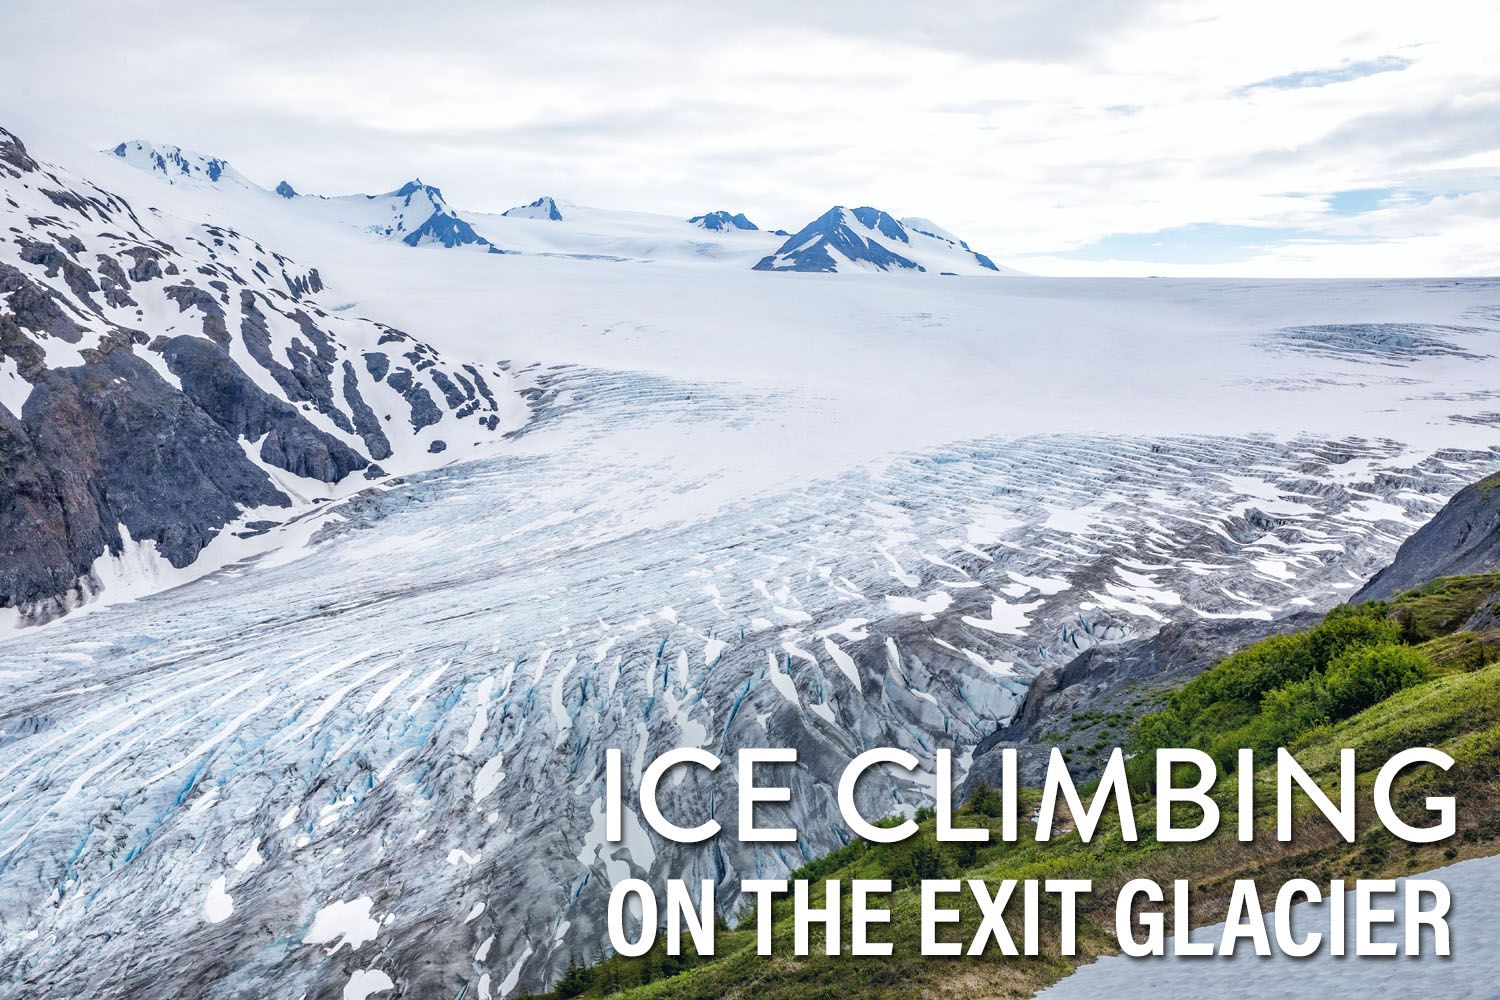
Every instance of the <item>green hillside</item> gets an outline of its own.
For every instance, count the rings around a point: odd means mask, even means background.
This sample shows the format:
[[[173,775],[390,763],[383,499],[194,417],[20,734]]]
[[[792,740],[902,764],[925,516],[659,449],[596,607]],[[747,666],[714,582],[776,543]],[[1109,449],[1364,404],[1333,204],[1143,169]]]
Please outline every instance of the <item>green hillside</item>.
[[[1336,609],[1312,629],[1249,646],[1173,692],[1162,707],[1137,721],[1125,748],[1131,752],[1139,841],[1123,842],[1112,814],[1087,846],[1073,832],[1041,844],[1028,839],[1036,790],[1023,790],[1020,843],[938,844],[927,816],[919,835],[897,845],[873,845],[860,840],[792,875],[813,880],[816,906],[824,879],[889,878],[897,889],[888,899],[893,921],[878,936],[896,943],[891,957],[761,957],[756,954],[753,916],[742,915],[739,931],[720,930],[715,958],[668,958],[660,943],[651,955],[572,969],[552,996],[854,1000],[867,997],[1026,997],[1091,958],[1114,950],[1115,891],[1131,878],[1191,879],[1195,911],[1203,922],[1219,922],[1235,878],[1256,878],[1266,896],[1285,880],[1399,876],[1498,851],[1500,817],[1500,628],[1462,629],[1489,595],[1500,593],[1500,574],[1446,578],[1390,601]],[[1095,890],[1079,904],[1078,958],[1060,958],[1048,934],[1057,922],[1044,893],[1042,957],[925,957],[919,954],[919,880],[939,877],[985,879],[1088,878]],[[1213,793],[1226,818],[1213,838],[1197,844],[1156,844],[1148,775],[1133,770],[1159,746],[1198,746],[1220,761],[1222,776]],[[1358,838],[1349,845],[1300,796],[1296,835],[1288,845],[1275,840],[1273,753],[1285,745],[1327,791],[1335,788],[1340,748],[1353,747],[1360,770]],[[1423,825],[1427,795],[1452,795],[1458,800],[1458,834],[1440,844],[1410,845],[1383,829],[1369,804],[1374,771],[1397,751],[1414,746],[1440,747],[1457,761],[1451,772],[1414,767],[1396,785],[1395,808],[1408,822]],[[1257,838],[1247,845],[1236,841],[1232,822],[1235,750],[1242,746],[1257,748]],[[957,825],[993,825],[998,838],[998,795],[981,787],[959,811]],[[950,897],[965,919],[948,940],[961,940],[979,923],[978,907],[967,893]],[[777,952],[791,953],[790,901],[775,904]],[[812,949],[821,950],[821,936],[814,927]],[[845,949],[850,939],[846,892]]]

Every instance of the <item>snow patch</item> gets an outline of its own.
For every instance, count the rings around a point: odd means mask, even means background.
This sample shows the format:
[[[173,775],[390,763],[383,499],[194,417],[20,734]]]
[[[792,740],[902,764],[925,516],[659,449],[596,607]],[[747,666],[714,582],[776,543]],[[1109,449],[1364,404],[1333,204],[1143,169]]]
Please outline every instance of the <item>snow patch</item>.
[[[318,910],[311,926],[302,942],[308,944],[327,944],[334,941],[333,947],[327,949],[327,954],[333,955],[346,944],[353,950],[358,950],[362,945],[375,939],[381,925],[370,914],[374,902],[370,896],[361,896],[354,900],[333,902]]]

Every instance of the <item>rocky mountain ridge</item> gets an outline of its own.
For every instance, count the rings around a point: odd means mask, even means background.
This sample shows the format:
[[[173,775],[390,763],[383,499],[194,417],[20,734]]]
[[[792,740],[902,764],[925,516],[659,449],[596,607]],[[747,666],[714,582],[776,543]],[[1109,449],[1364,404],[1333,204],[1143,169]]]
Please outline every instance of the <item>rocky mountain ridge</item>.
[[[244,532],[246,524],[277,522],[318,492],[420,466],[458,437],[467,443],[516,429],[513,378],[493,366],[451,363],[426,344],[382,323],[330,312],[321,304],[322,276],[239,231],[211,224],[187,227],[185,238],[168,241],[122,197],[34,159],[18,136],[0,129],[0,225],[0,497],[0,604],[28,623],[47,620],[87,600],[99,588],[97,561],[145,547],[174,569],[186,568],[213,541]],[[215,168],[169,150],[135,151],[186,176]]]
[[[899,220],[878,209],[867,206],[851,209],[835,206],[786,239],[780,248],[754,265],[756,270],[836,273],[848,270],[901,271],[914,273],[967,274],[1001,274],[1001,269],[985,256],[926,220]]]
[[[1403,543],[1391,564],[1369,581],[1354,597],[1355,601],[1385,599],[1441,576],[1489,572],[1500,569],[1500,473],[1464,488],[1434,517]]]

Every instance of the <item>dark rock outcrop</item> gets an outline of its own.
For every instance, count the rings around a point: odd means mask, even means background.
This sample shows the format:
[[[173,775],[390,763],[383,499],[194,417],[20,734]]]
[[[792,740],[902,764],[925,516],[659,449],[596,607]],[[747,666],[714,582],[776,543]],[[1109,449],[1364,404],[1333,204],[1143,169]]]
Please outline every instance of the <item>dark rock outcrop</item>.
[[[0,163],[9,176],[17,178],[24,173],[35,172],[38,168],[36,161],[30,156],[21,140],[7,129],[0,127]]]
[[[0,296],[9,310],[16,325],[71,343],[78,343],[83,335],[77,320],[83,318],[72,305],[56,291],[32,279],[18,269],[0,262]]]
[[[833,272],[841,270],[841,261],[888,271],[926,272],[929,268],[917,259],[922,257],[918,243],[940,249],[946,254],[956,254],[968,264],[990,271],[1000,270],[989,258],[972,250],[965,242],[935,231],[935,225],[924,220],[898,220],[881,210],[868,206],[851,209],[835,206],[791,236],[773,253],[760,260],[753,269],[763,271]],[[912,233],[919,234],[920,239],[913,240]]]
[[[0,303],[0,356],[6,403],[0,404],[0,609],[16,608],[23,622],[45,621],[86,601],[111,578],[95,568],[100,556],[149,542],[173,567],[187,567],[213,538],[258,506],[291,507],[276,469],[328,483],[387,475],[375,462],[392,459],[414,432],[452,416],[455,431],[498,432],[500,405],[475,366],[456,366],[413,337],[362,317],[330,314],[314,297],[325,288],[319,271],[285,257],[252,236],[219,224],[187,225],[169,243],[157,237],[123,198],[52,164],[39,164],[12,133],[0,128]],[[114,152],[174,181],[186,175],[216,183],[246,184],[220,160],[132,142]],[[471,230],[445,210],[438,189],[414,183],[397,194],[431,229],[413,236],[471,243]],[[358,359],[349,344],[379,340]],[[259,529],[232,528],[243,537],[268,532],[264,518]]]
[[[707,230],[719,231],[736,229],[749,231],[758,230],[757,226],[742,213],[736,213],[732,214],[723,210],[717,210],[704,215],[695,216],[687,220],[692,224]]]
[[[467,245],[483,246],[491,253],[503,253],[503,251],[475,232],[470,224],[450,212],[438,211],[402,239],[409,246],[415,247],[428,243],[435,243],[449,248]]]
[[[352,362],[346,359],[343,363],[343,389],[344,399],[353,416],[356,431],[364,441],[371,458],[377,461],[391,457],[392,450],[388,439],[381,428],[379,420],[359,391],[357,374]]]
[[[1431,520],[1403,543],[1391,564],[1377,574],[1351,599],[1351,603],[1389,598],[1443,576],[1500,570],[1500,473],[1464,488]]]
[[[144,282],[162,277],[163,271],[159,262],[161,258],[160,252],[145,246],[126,247],[122,252],[134,262],[128,272],[130,280],[137,282]]]
[[[552,196],[542,196],[530,203],[512,208],[502,213],[503,216],[543,219],[554,221],[562,221],[564,217]]]
[[[410,408],[410,422],[413,430],[418,431],[439,421],[442,417],[442,412],[424,386],[415,382],[411,371],[403,367],[391,372],[386,380],[389,385],[403,396]]]
[[[203,333],[217,344],[227,347],[230,341],[225,319],[225,311],[218,299],[211,293],[201,288],[185,284],[169,287],[166,291],[167,296],[179,305],[179,310],[185,312],[191,307],[196,308],[201,312]]]
[[[170,371],[179,379],[184,393],[234,438],[263,439],[260,455],[263,461],[297,475],[332,483],[367,466],[368,461],[343,442],[314,427],[294,406],[263,391],[232,361],[228,354],[209,342],[197,337],[179,336],[168,341],[162,352]]]
[[[909,237],[897,222],[885,213],[864,206],[851,211],[836,206],[787,239],[777,251],[758,262],[753,269],[769,271],[834,272],[839,268],[831,250],[850,260],[865,262],[883,270],[926,270],[923,266],[856,231],[848,222],[851,216],[863,226],[899,243],[910,243]]]
[[[1018,714],[1009,726],[998,730],[978,745],[967,783],[971,787],[981,779],[994,786],[1000,783],[998,750],[1009,746],[1018,749],[1019,775],[1024,784],[1040,784],[1052,746],[1063,749],[1076,779],[1096,776],[1110,750],[1123,739],[1130,724],[1153,705],[1159,693],[1188,681],[1235,651],[1274,634],[1298,630],[1314,623],[1318,616],[1306,613],[1266,622],[1257,620],[1202,620],[1167,625],[1151,637],[1090,647],[1065,664],[1045,668],[1031,683]]]
[[[87,586],[92,563],[105,552],[122,552],[121,524],[135,541],[155,541],[158,552],[176,567],[186,566],[244,507],[289,505],[289,501],[243,453],[231,434],[128,349],[109,350],[83,365],[40,372],[19,421],[0,408],[0,604],[20,607],[40,619],[66,609],[80,580]]]

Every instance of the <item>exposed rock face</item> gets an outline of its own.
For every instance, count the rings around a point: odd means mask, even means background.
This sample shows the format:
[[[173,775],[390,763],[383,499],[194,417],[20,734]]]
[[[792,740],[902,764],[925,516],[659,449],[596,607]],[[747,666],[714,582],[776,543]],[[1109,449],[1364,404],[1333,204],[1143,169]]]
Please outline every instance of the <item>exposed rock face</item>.
[[[81,339],[81,329],[73,317],[77,313],[62,295],[40,282],[34,281],[17,269],[0,261],[0,296],[5,296],[10,314],[8,318],[14,328],[26,328],[41,334],[75,344]],[[17,344],[14,349],[18,352],[23,349]]]
[[[814,272],[837,272],[840,258],[849,261],[866,263],[881,270],[926,270],[923,266],[891,249],[878,239],[862,231],[867,228],[898,243],[910,243],[907,235],[887,214],[871,209],[857,209],[852,212],[837,205],[790,237],[778,251],[756,263],[755,270],[784,270]],[[859,213],[866,213],[873,225],[864,222]],[[888,220],[891,226],[881,225]]]
[[[399,238],[407,245],[413,247],[434,244],[449,248],[468,246],[477,246],[493,253],[505,252],[474,231],[471,225],[448,207],[439,188],[414,179],[393,193],[369,199],[388,203],[393,215],[387,223],[374,228],[385,236]]]
[[[863,206],[851,210],[837,205],[788,238],[778,250],[756,263],[754,270],[834,273],[843,270],[867,270],[948,273],[972,273],[999,272],[999,268],[986,256],[975,252],[964,242],[942,232],[930,222],[919,220],[928,228],[910,227],[877,208]]]
[[[20,419],[0,406],[0,469],[4,469],[4,479],[0,483],[0,592],[7,604],[25,606],[56,598],[70,590],[83,572],[74,558],[74,539],[79,535],[99,535],[97,517],[89,524],[70,526],[66,501],[55,478]],[[74,500],[87,509],[84,498],[74,496]]]
[[[1154,706],[1161,693],[1182,684],[1237,650],[1272,635],[1299,630],[1316,622],[1317,616],[1305,613],[1266,622],[1250,620],[1204,620],[1166,625],[1151,637],[1092,647],[1065,664],[1046,667],[1032,683],[1014,720],[978,744],[967,783],[971,787],[981,779],[995,785],[1000,782],[998,748],[1013,747],[1019,750],[1020,778],[1027,783],[1040,782],[1052,746],[1063,748],[1075,777],[1096,777],[1110,749],[1125,735],[1131,722]],[[1425,525],[1402,544],[1394,560],[1351,599],[1351,603],[1390,598],[1444,576],[1500,570],[1500,477],[1500,473],[1464,488]],[[1462,627],[1468,631],[1500,628],[1500,599],[1488,598]]]
[[[1442,576],[1500,570],[1500,474],[1496,474],[1463,489],[1430,521],[1403,543],[1392,563],[1373,578],[1352,598],[1353,602],[1388,598]]]
[[[90,579],[91,565],[104,551],[123,551],[122,525],[135,541],[152,541],[173,566],[184,567],[243,507],[288,506],[290,502],[243,453],[230,433],[123,346],[81,366],[42,372],[18,420],[0,410],[0,603],[23,608],[42,619],[64,610],[98,582]]]
[[[168,297],[177,303],[180,310],[185,312],[190,308],[195,308],[202,313],[203,334],[218,344],[227,347],[231,341],[225,324],[225,310],[215,296],[203,289],[184,284],[169,287],[165,290]]]
[[[37,170],[37,164],[29,155],[20,139],[6,129],[0,126],[0,164],[4,164],[4,171],[12,178],[18,177],[23,173],[29,173]]]
[[[530,203],[512,208],[502,213],[505,217],[513,217],[543,219],[551,221],[562,221],[564,217],[554,199],[549,196],[542,196]]]
[[[161,175],[169,184],[191,179],[200,180],[210,184],[227,183],[242,187],[253,187],[224,160],[169,145],[157,145],[140,139],[120,143],[108,151],[112,155],[125,160],[140,168]]]
[[[1465,622],[1461,625],[1460,631],[1485,631],[1500,629],[1500,592],[1486,597]]]
[[[468,245],[479,245],[485,247],[489,253],[500,253],[504,252],[476,233],[470,224],[452,213],[439,211],[435,213],[419,226],[403,238],[403,242],[414,247],[430,243],[436,243],[445,247]]]
[[[180,336],[169,341],[162,350],[171,371],[180,381],[184,393],[234,437],[263,441],[260,455],[265,462],[304,477],[335,483],[353,471],[364,469],[369,463],[350,446],[313,426],[290,404],[261,390],[220,348],[200,338]]]
[[[718,210],[705,215],[695,216],[687,220],[692,224],[707,230],[721,231],[738,229],[750,231],[757,230],[757,226],[742,213],[736,213],[732,214],[723,210]]]
[[[1300,614],[1271,621],[1249,620],[1204,620],[1169,624],[1150,637],[1092,647],[1066,663],[1046,667],[1029,686],[1020,709],[1011,723],[979,743],[967,782],[969,788],[982,779],[993,786],[1001,783],[999,750],[1008,746],[1018,749],[1019,775],[1024,784],[1040,784],[1052,746],[1063,749],[1075,778],[1096,777],[1111,749],[1124,738],[1130,723],[1151,706],[1160,693],[1186,682],[1237,650],[1272,635],[1304,628],[1318,619],[1316,615]],[[1122,718],[1112,726],[1103,720],[1116,713]]]
[[[290,509],[295,501],[275,485],[275,470],[330,484],[386,474],[372,463],[393,458],[392,435],[422,436],[409,453],[418,457],[442,450],[434,426],[459,421],[480,435],[502,434],[501,403],[474,365],[454,366],[420,340],[362,318],[326,313],[314,298],[324,288],[320,274],[227,227],[203,224],[175,246],[155,237],[123,198],[36,160],[14,133],[0,131],[0,380],[0,608],[17,608],[25,621],[47,620],[87,599],[101,584],[94,565],[105,554],[122,555],[131,542],[149,544],[173,567],[185,567],[236,521],[250,518],[263,525],[241,537],[265,533],[263,509]],[[237,180],[223,162],[136,144],[113,151],[171,179]],[[138,329],[147,316],[171,317],[169,329]],[[504,370],[490,370],[491,380],[507,385]],[[430,190],[424,187],[406,193],[414,201]]]

